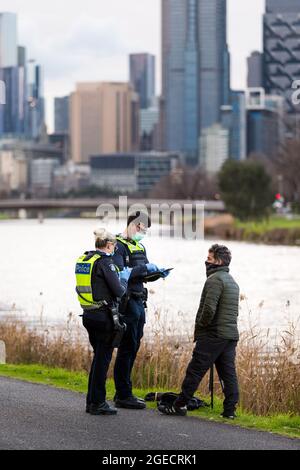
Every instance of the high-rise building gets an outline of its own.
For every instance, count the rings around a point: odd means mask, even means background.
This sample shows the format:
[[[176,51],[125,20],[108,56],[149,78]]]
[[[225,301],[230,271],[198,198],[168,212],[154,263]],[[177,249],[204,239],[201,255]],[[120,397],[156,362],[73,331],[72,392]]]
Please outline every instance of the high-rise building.
[[[285,97],[286,107],[286,111],[293,114],[298,112],[292,101],[292,83],[299,78],[300,72],[300,0],[266,0],[266,12],[264,16],[264,87],[267,93],[271,95],[279,95]]]
[[[5,95],[5,105],[1,105],[0,112],[0,135],[23,136],[25,125],[26,95],[26,80],[25,57],[25,49],[17,47],[17,17],[15,13],[0,13],[0,80],[4,83]]]
[[[247,120],[246,105],[245,92],[241,91],[231,91],[230,98],[230,105],[225,105],[221,107],[222,115],[221,122],[223,128],[229,130],[229,158],[240,161],[245,160],[247,155]]]
[[[157,150],[159,146],[159,134],[158,136],[159,128],[158,130],[159,122],[159,109],[156,107],[145,109],[140,111],[140,133],[141,151]]]
[[[130,81],[136,92],[138,93],[140,101],[140,109],[148,109],[154,105],[155,93],[155,56],[147,53],[137,53],[135,54],[130,54],[129,60],[130,64]]]
[[[251,154],[264,155],[270,158],[274,157],[278,151],[283,135],[283,123],[284,101],[284,97],[266,95],[264,88],[255,88],[246,90],[247,120],[247,155]]]
[[[163,148],[171,151],[178,150],[197,157],[199,148],[199,137],[204,129],[209,128],[221,120],[221,106],[229,103],[230,61],[227,43],[227,7],[226,0],[162,0],[162,92],[161,119]]]
[[[20,137],[24,135],[26,115],[26,85],[25,68],[17,66],[13,67],[0,68],[0,78],[5,84],[6,100],[6,104],[1,106],[0,111],[0,135],[13,136],[18,136]]]
[[[42,134],[45,126],[44,111],[43,81],[41,71],[41,67],[33,61],[27,62],[26,55],[26,50],[23,46],[18,46],[17,37],[17,16],[12,13],[0,13],[0,79],[5,83],[6,101],[5,106],[0,105],[0,135],[15,137],[26,137],[30,139],[38,140]]]
[[[3,12],[4,13],[0,13],[0,68],[13,67],[17,66],[18,62],[17,35],[17,18],[16,14]]]
[[[263,87],[263,53],[262,53],[258,51],[255,51],[251,53],[251,54],[247,59],[248,68],[248,72],[247,83],[248,88],[252,88]]]
[[[26,61],[27,63],[26,54],[26,48],[22,46],[18,46],[18,66],[21,67],[26,67]]]
[[[218,173],[222,167],[222,166],[229,157],[229,149],[230,135],[229,130],[225,129],[219,124],[215,124],[209,128],[203,129],[200,141],[200,166],[206,173],[210,175],[214,175]]]
[[[28,104],[27,108],[26,127],[26,136],[31,139],[38,140],[43,132],[45,124],[45,110],[44,87],[44,83],[42,67],[33,60],[30,60],[27,65],[27,100]]]
[[[70,101],[70,132],[72,160],[76,163],[85,163],[89,162],[90,156],[105,153],[111,153],[128,152],[138,150],[139,146],[139,101],[138,96],[129,83],[105,82],[93,82],[89,83],[78,83],[76,90],[71,96]]]
[[[67,96],[63,97],[55,98],[55,133],[61,134],[65,134],[69,132],[69,96]]]

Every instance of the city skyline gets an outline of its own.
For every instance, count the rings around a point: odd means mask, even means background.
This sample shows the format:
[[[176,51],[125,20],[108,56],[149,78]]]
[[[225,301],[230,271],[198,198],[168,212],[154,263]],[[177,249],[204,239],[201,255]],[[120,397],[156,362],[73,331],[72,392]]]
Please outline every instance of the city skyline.
[[[72,10],[55,0],[50,5],[46,5],[39,11],[36,0],[27,0],[26,5],[19,0],[4,0],[1,7],[3,11],[12,11],[18,14],[19,39],[18,43],[28,48],[31,57],[37,60],[45,69],[45,96],[47,100],[47,123],[51,132],[53,128],[53,97],[66,95],[74,90],[76,82],[84,80],[116,80],[125,81],[129,79],[128,54],[139,52],[148,52],[156,55],[158,65],[161,58],[161,40],[160,23],[161,19],[160,0],[151,0],[151,7],[145,16],[145,8],[150,0],[130,0],[126,3],[119,0],[112,0],[109,6],[101,0],[88,0],[85,5],[85,13],[82,15],[82,4],[78,1],[72,2]],[[236,0],[228,0],[228,14],[229,18],[228,39],[232,62],[232,88],[237,89],[246,87],[247,57],[254,49],[262,50],[262,15],[264,11],[264,0],[254,0],[247,5]],[[157,92],[161,91],[161,68],[157,66]],[[45,41],[40,40],[40,34],[45,34]],[[63,15],[65,8],[69,13]],[[105,44],[103,48],[97,45]]]

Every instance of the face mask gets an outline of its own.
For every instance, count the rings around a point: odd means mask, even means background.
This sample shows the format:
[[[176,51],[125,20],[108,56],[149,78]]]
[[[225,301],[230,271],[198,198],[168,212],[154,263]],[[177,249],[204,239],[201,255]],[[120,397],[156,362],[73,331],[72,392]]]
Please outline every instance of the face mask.
[[[140,233],[136,233],[133,237],[133,240],[137,242],[138,242],[142,241],[145,237],[145,234]]]
[[[206,270],[208,274],[209,272],[210,274],[211,270],[213,270],[220,267],[220,265],[216,264],[210,263],[206,261],[205,264],[206,266]]]

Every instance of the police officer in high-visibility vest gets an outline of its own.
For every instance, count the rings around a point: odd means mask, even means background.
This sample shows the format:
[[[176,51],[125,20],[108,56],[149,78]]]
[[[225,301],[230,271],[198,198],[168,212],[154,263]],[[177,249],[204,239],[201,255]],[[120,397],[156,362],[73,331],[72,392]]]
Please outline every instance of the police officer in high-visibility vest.
[[[106,379],[114,348],[114,339],[118,333],[124,334],[126,326],[122,324],[117,310],[118,300],[122,298],[126,292],[131,269],[126,269],[120,272],[114,263],[113,258],[117,242],[115,236],[103,229],[98,229],[94,232],[96,241],[96,250],[87,252],[77,260],[76,269],[76,290],[80,304],[83,310],[83,324],[88,333],[90,342],[94,352],[94,356],[89,376],[86,411],[93,415],[113,415],[117,413],[117,409],[109,405],[106,401]]]
[[[115,404],[117,408],[139,409],[143,409],[147,406],[144,401],[134,396],[132,392],[132,387],[131,374],[143,335],[145,322],[145,307],[147,299],[147,290],[144,286],[145,279],[153,273],[160,272],[160,277],[167,277],[169,273],[159,269],[156,265],[149,263],[145,247],[141,243],[151,225],[151,221],[148,215],[138,212],[128,217],[127,228],[123,234],[117,236],[117,246],[118,248],[113,257],[115,263],[121,271],[125,268],[131,268],[132,270],[128,285],[127,294],[123,298],[122,312],[127,328],[118,351],[114,371],[114,376],[116,389]]]

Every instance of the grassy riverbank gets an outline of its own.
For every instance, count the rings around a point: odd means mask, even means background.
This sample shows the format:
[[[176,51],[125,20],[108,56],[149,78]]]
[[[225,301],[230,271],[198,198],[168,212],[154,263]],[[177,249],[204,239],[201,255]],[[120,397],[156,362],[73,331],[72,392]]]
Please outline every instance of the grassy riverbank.
[[[246,222],[236,221],[235,224],[236,227],[262,234],[269,230],[280,229],[300,229],[300,216],[294,218],[288,219],[284,217],[274,216],[267,220],[259,222]]]
[[[243,413],[266,417],[279,414],[300,416],[300,382],[299,331],[297,325],[289,325],[277,334],[277,338],[270,348],[270,337],[253,328],[241,335],[237,357],[237,365],[240,387],[240,405]],[[11,316],[3,317],[0,321],[0,339],[6,343],[7,353],[7,363],[12,364],[39,364],[50,368],[57,367],[74,372],[89,372],[92,354],[85,331],[76,318],[70,315],[68,323],[59,329],[42,324],[31,328],[25,322]],[[193,349],[193,342],[188,334],[180,336],[167,325],[158,313],[154,313],[156,321],[152,331],[147,331],[137,358],[133,374],[133,382],[138,389],[145,390],[151,389],[160,390],[179,390]],[[199,387],[199,393],[204,396],[208,393],[208,376]],[[222,397],[222,392],[216,376],[215,388],[217,397]],[[109,372],[109,378],[113,377],[112,366]]]
[[[69,390],[80,393],[86,393],[87,385],[87,373],[83,372],[73,372],[62,369],[45,367],[40,365],[0,365],[0,376],[12,378]],[[295,416],[284,414],[265,417],[259,417],[243,411],[239,409],[238,412],[239,418],[233,423],[229,422],[229,424],[271,432],[292,437],[300,438],[300,416]],[[207,407],[196,412],[191,413],[189,415],[219,422],[224,422],[220,417],[222,406],[221,400],[217,398],[214,411]],[[114,393],[114,385],[112,380],[108,380],[107,385],[108,399],[112,400]],[[151,389],[137,389],[133,392],[138,396],[143,398]],[[148,408],[156,408],[156,403],[149,403]]]
[[[224,215],[207,220],[205,233],[207,237],[214,237],[221,238],[225,240],[231,240],[252,242],[256,243],[275,244],[293,246],[300,246],[300,216],[289,219],[282,216],[273,216],[266,220],[259,222],[242,222],[235,219],[229,215]]]

